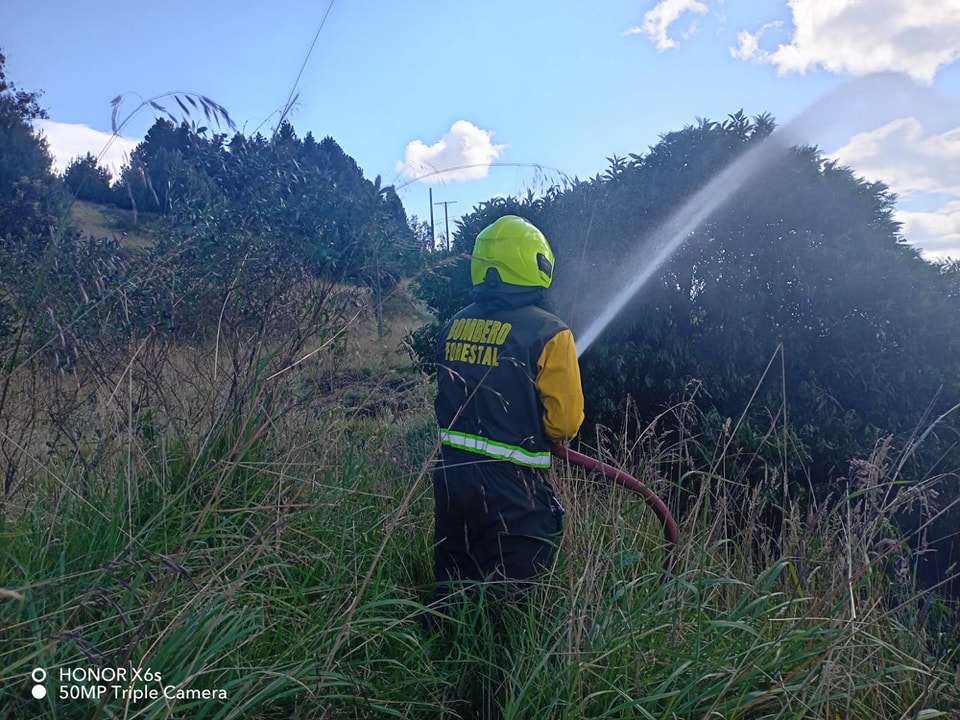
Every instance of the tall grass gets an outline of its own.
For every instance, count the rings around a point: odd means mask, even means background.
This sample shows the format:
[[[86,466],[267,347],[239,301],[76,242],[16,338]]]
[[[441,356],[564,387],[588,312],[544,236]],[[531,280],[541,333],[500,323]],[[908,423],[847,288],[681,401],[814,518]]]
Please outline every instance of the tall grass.
[[[428,381],[410,373],[403,384],[330,358],[334,345],[290,369],[264,344],[254,361],[224,368],[214,364],[215,346],[152,354],[150,345],[132,347],[112,377],[87,390],[93,401],[70,405],[70,417],[96,442],[43,445],[68,418],[40,413],[28,453],[31,470],[5,499],[0,527],[0,718],[663,718],[956,718],[960,700],[957,647],[938,633],[936,600],[911,589],[908,548],[894,530],[894,517],[908,501],[921,502],[938,480],[897,493],[896,461],[889,443],[852,467],[849,489],[822,503],[802,507],[783,492],[778,468],[767,468],[767,485],[747,487],[717,462],[700,468],[688,448],[697,438],[666,441],[652,430],[627,454],[609,458],[683,503],[678,574],[662,585],[660,528],[638,498],[568,466],[555,467],[555,483],[568,515],[557,563],[521,603],[482,591],[463,599],[435,637],[424,634],[418,621],[431,580],[432,505],[428,473],[435,446]],[[134,699],[112,689],[97,698],[60,698],[86,684],[61,680],[60,669],[107,668],[150,670],[153,681],[118,682],[123,689],[174,689],[172,697]],[[762,519],[769,495],[778,493],[782,514],[775,529]],[[32,697],[32,669],[47,669],[46,698]],[[150,356],[164,360],[148,373],[125,372]],[[212,697],[176,697],[176,691],[218,690]],[[45,385],[22,381],[23,393]]]

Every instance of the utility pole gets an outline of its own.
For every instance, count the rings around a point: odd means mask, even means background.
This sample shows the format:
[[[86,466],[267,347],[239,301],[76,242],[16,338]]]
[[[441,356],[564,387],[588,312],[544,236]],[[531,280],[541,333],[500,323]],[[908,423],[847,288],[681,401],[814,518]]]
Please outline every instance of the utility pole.
[[[433,211],[434,204],[432,198],[432,188],[429,188],[430,216],[431,240],[431,251],[436,249],[435,235],[434,222],[434,209]]]
[[[454,204],[458,201],[446,201],[434,203],[437,205],[443,205],[444,207],[445,222],[446,232],[446,237],[447,251],[449,252],[451,248],[451,241],[449,233],[449,229],[448,212],[447,208],[449,204]]]

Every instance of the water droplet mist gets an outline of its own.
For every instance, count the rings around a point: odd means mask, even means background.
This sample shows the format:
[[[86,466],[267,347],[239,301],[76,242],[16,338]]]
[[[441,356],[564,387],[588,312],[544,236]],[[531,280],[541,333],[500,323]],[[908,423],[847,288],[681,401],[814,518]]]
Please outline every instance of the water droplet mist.
[[[638,243],[636,249],[619,263],[616,270],[608,277],[601,278],[589,299],[578,301],[577,318],[589,318],[583,326],[573,323],[579,354],[583,354],[687,238],[761,171],[785,157],[792,147],[802,143],[825,129],[853,125],[862,126],[864,118],[869,118],[873,127],[901,113],[904,106],[916,109],[921,106],[956,115],[959,108],[956,98],[944,98],[901,75],[879,74],[851,80],[828,92],[786,124],[755,144],[727,166],[675,210],[665,222]]]

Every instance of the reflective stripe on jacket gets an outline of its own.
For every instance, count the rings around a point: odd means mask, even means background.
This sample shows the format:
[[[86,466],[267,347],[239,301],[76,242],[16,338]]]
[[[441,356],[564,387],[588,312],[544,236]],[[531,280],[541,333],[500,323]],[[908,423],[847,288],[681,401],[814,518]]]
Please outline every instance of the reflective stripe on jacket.
[[[506,308],[474,303],[455,315],[442,331],[437,349],[438,391],[435,406],[443,444],[537,469],[550,467],[550,443],[568,439],[576,435],[583,421],[583,398],[578,362],[572,333],[560,319],[535,305]]]

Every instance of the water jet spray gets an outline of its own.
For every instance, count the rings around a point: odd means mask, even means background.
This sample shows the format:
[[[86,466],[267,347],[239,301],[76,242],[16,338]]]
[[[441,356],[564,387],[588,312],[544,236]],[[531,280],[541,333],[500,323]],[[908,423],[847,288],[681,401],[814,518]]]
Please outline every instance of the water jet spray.
[[[832,124],[844,119],[864,117],[866,103],[879,111],[890,111],[891,105],[899,107],[904,103],[889,103],[891,95],[902,101],[934,100],[941,105],[947,101],[933,95],[902,76],[886,74],[854,79],[827,93],[796,116],[791,122],[755,143],[711,179],[668,217],[619,268],[604,286],[608,291],[599,296],[598,310],[582,332],[576,332],[578,357],[590,347],[627,304],[684,242],[750,180],[782,158],[816,127],[823,127],[825,120]],[[678,527],[668,508],[659,497],[637,479],[617,468],[581,454],[561,444],[554,444],[550,452],[556,457],[591,472],[599,472],[614,482],[641,495],[662,522],[667,551],[662,580],[674,573],[676,564],[674,554],[678,540]],[[866,112],[868,116],[876,117],[875,113]]]
[[[602,309],[577,337],[578,356],[586,351],[636,294],[687,238],[736,193],[748,180],[786,154],[789,148],[779,131],[774,131],[771,135],[754,145],[717,174],[676,210],[642,245],[638,254],[649,258],[637,269],[629,262],[623,266],[618,274],[606,287],[621,288],[606,296],[601,304]]]
[[[597,297],[596,312],[592,307],[584,316],[593,318],[581,331],[575,330],[579,355],[585,352],[654,274],[693,233],[755,176],[784,157],[795,146],[826,128],[848,124],[861,125],[865,115],[875,123],[882,117],[903,115],[901,108],[923,106],[955,114],[960,108],[957,98],[945,98],[919,85],[905,76],[891,73],[879,73],[849,80],[826,93],[768,136],[755,143],[718,173],[688,199],[645,239],[633,253],[620,264]]]

